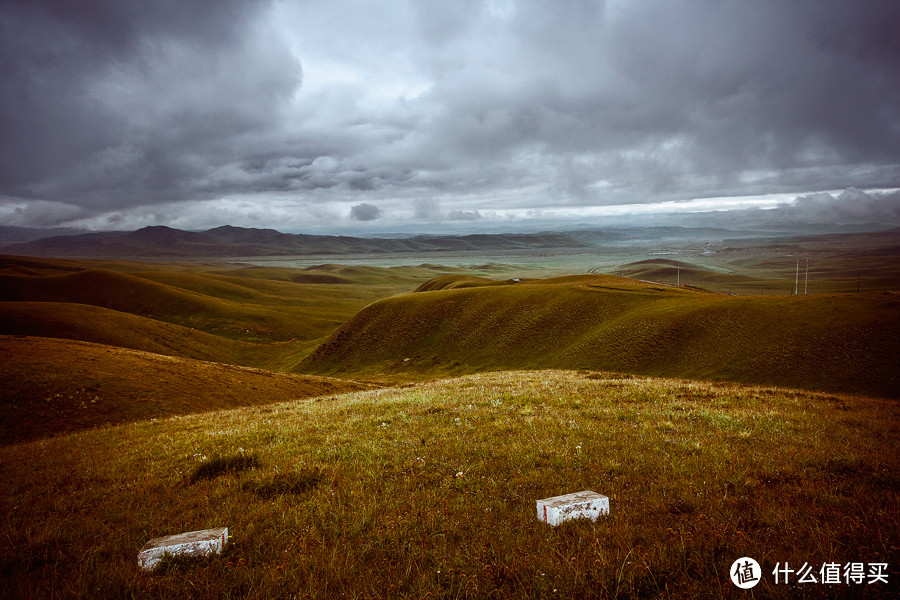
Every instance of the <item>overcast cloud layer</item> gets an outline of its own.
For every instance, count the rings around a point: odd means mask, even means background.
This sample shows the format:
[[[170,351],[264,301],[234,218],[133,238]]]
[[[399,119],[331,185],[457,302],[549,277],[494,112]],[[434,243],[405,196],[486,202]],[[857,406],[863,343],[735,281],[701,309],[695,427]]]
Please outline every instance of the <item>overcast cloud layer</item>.
[[[5,0],[0,11],[0,222],[30,226],[78,225],[102,229],[129,229],[151,224],[201,229],[227,223],[295,231],[332,228],[389,229],[426,224],[506,223],[548,217],[603,220],[604,207],[720,198],[718,208],[755,206],[785,211],[804,221],[895,219],[899,223],[897,194],[871,190],[900,187],[900,35],[900,2],[889,0],[521,0],[398,1],[82,0]]]

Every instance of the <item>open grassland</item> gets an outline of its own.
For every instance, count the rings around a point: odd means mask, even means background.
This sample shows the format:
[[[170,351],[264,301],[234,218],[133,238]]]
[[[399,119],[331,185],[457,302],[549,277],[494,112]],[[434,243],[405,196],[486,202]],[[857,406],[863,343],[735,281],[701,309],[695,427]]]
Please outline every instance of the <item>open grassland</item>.
[[[656,379],[587,371],[534,371],[480,374],[439,382],[139,423],[0,448],[0,514],[0,574],[7,597],[176,598],[642,598],[751,597],[731,584],[727,570],[735,559],[750,555],[762,564],[765,576],[752,597],[896,598],[900,552],[900,455],[897,444],[900,409],[895,401],[761,387]],[[224,556],[193,562],[171,561],[154,575],[138,571],[135,554],[150,537],[219,526],[228,526],[232,542]],[[889,584],[775,585],[772,569],[787,562],[793,567],[831,563],[888,563]],[[589,488],[609,496],[612,514],[595,522],[572,522],[555,529],[536,521],[534,500]]]
[[[601,270],[608,274],[652,281],[672,286],[687,285],[712,291],[748,295],[792,295],[796,291],[799,295],[836,294],[863,292],[869,293],[900,289],[900,247],[827,255],[823,256],[798,250],[772,256],[742,256],[732,257],[727,253],[723,256],[688,256],[676,259],[668,258],[651,258],[627,263]]]
[[[71,261],[0,256],[0,334],[19,334],[70,338],[190,358],[198,358],[278,370],[292,367],[343,322],[371,301],[411,290],[431,277],[459,270],[433,265],[392,268],[321,265],[305,269],[272,269],[221,264],[154,264],[119,262]]]
[[[403,379],[510,368],[585,368],[713,380],[723,380],[889,396],[900,395],[900,296],[894,294],[741,297],[654,285],[611,276],[585,275],[561,278],[485,285],[455,276],[443,277],[419,288],[433,290],[390,298],[371,304],[347,322],[298,366],[300,372]]]
[[[731,585],[727,569],[741,555],[756,558],[766,573],[752,597],[897,597],[900,550],[900,454],[896,443],[900,418],[900,302],[896,250],[833,244],[809,267],[811,296],[791,297],[798,250],[815,251],[817,240],[690,257],[615,261],[624,277],[585,275],[540,280],[548,271],[491,263],[461,268],[424,264],[403,267],[321,264],[301,268],[259,267],[218,262],[173,264],[50,260],[0,256],[0,335],[0,358],[0,515],[0,597],[169,598],[641,598],[750,597]],[[137,570],[135,554],[149,538],[218,526],[229,526],[232,542],[225,556],[199,561],[170,561],[154,575]],[[804,564],[888,563],[889,584],[775,585],[772,569],[787,562],[795,569]],[[610,495],[612,516],[553,529],[535,520],[534,500],[584,489]],[[244,366],[392,382],[421,381],[392,389]],[[708,382],[647,377],[684,377]]]
[[[717,267],[681,260],[653,258],[634,262],[620,266],[612,274],[643,281],[648,281],[672,287],[684,287],[719,292],[761,295],[766,294],[791,295],[795,280],[783,277],[782,269],[749,271],[750,274],[744,274],[741,269]]]
[[[844,234],[775,239],[771,238],[736,240],[703,244],[683,241],[663,244],[650,249],[640,258],[626,251],[618,255],[610,252],[591,272],[624,276],[672,285],[689,285],[720,292],[754,295],[837,294],[863,292],[880,292],[900,289],[900,231],[894,230],[861,234]]]
[[[280,373],[264,370],[174,357],[98,344],[61,339],[0,335],[0,381],[3,385],[0,400],[0,444],[31,440],[62,433],[173,415],[213,411],[365,389],[371,387],[345,380]]]

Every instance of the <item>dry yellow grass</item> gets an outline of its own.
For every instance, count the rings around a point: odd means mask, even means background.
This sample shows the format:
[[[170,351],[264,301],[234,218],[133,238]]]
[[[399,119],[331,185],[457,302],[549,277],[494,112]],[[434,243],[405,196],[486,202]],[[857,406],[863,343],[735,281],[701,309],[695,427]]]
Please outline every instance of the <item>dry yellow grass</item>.
[[[84,342],[38,337],[0,335],[0,381],[3,385],[0,400],[0,443],[10,443],[96,427],[181,414],[213,411],[362,389],[371,387],[345,380],[289,374],[175,357]]]
[[[592,372],[536,371],[480,374],[439,382],[141,423],[0,448],[0,473],[6,482],[0,493],[0,572],[10,597],[265,598],[651,598],[746,597],[730,583],[727,569],[738,556],[756,557],[767,575],[752,597],[896,597],[896,565],[900,557],[900,458],[896,447],[900,410],[895,401],[738,385],[716,385]],[[173,562],[156,574],[141,574],[134,559],[138,549],[153,536],[227,525],[233,542],[225,556],[195,563]],[[821,565],[826,562],[889,563],[889,585],[776,586],[771,573],[777,563]],[[554,529],[535,520],[535,499],[590,488],[610,496],[612,515],[595,522],[576,522]]]

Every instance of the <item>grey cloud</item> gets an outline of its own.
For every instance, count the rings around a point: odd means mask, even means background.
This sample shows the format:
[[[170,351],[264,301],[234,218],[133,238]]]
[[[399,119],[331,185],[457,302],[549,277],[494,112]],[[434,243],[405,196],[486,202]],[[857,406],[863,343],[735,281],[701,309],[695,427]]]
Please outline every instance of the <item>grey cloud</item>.
[[[863,224],[867,223],[892,224],[900,223],[900,192],[878,193],[868,193],[855,188],[848,188],[836,196],[829,193],[818,193],[797,197],[793,203],[783,204],[773,210],[772,215],[777,218],[794,220],[805,223]]]
[[[413,202],[415,219],[428,222],[434,222],[443,220],[443,214],[438,201],[433,199],[418,199]]]
[[[809,227],[817,227],[821,230],[828,230],[836,225],[851,227],[856,226],[868,229],[885,229],[900,226],[900,190],[866,192],[855,188],[849,188],[839,193],[824,192],[801,195],[788,202],[779,203],[776,207],[768,209],[752,208],[702,213],[692,213],[676,215],[663,215],[667,220],[686,226],[704,225],[737,229],[776,229],[793,228],[800,232]],[[660,216],[648,215],[648,219],[660,220]]]
[[[417,199],[413,202],[414,214],[414,218],[419,221],[430,223],[468,221],[475,221],[481,219],[482,215],[478,210],[462,210],[458,209],[447,211],[443,210],[439,201],[432,198],[426,199]]]
[[[367,203],[361,203],[363,204],[356,205],[351,208],[350,215],[351,219],[362,221],[372,221],[380,218],[383,213],[381,209],[374,205]]]
[[[256,139],[278,128],[274,115],[300,82],[300,66],[275,37],[252,30],[259,3],[210,1],[185,4],[165,1],[134,3],[93,0],[89,2],[6,2],[0,13],[2,63],[0,125],[6,133],[0,148],[0,175],[4,193],[24,197],[71,197],[91,207],[188,198],[202,194],[204,175],[228,162],[241,160]]]
[[[4,224],[29,227],[52,228],[62,222],[67,222],[92,216],[92,212],[75,205],[65,203],[39,200],[20,206],[15,206],[3,217]]]
[[[889,0],[722,1],[656,0],[548,2],[544,0],[386,3],[343,0],[325,3],[224,0],[123,2],[113,0],[7,0],[0,9],[0,196],[67,203],[89,212],[172,206],[207,199],[254,196],[264,221],[272,198],[291,193],[327,212],[359,201],[413,203],[414,219],[423,222],[472,220],[482,211],[650,202],[698,197],[896,186],[900,181],[900,80],[895,75],[900,46],[893,24],[900,22],[900,3]],[[852,197],[839,195],[834,206],[853,203]]]
[[[468,211],[462,210],[452,210],[447,213],[446,218],[449,221],[473,221],[481,219],[481,213],[477,210]]]
[[[537,20],[538,4],[524,3],[518,30],[505,31],[516,40],[497,50],[509,54],[467,64],[438,80],[447,117],[441,137],[457,148],[461,159],[510,158],[516,150],[532,146],[549,157],[589,155],[593,163],[580,178],[611,178],[633,196],[645,192],[649,198],[716,193],[741,193],[745,171],[768,169],[777,170],[765,184],[776,190],[789,186],[780,172],[826,165],[894,163],[900,149],[899,80],[888,75],[898,56],[894,40],[881,45],[867,40],[887,38],[884,24],[900,19],[900,6],[885,2],[866,3],[864,8],[836,2],[746,3],[634,2],[587,14],[557,11],[578,20],[552,29],[554,20]],[[528,23],[550,23],[537,35]],[[863,45],[870,50],[862,55],[856,49]],[[812,176],[804,184],[816,186]]]

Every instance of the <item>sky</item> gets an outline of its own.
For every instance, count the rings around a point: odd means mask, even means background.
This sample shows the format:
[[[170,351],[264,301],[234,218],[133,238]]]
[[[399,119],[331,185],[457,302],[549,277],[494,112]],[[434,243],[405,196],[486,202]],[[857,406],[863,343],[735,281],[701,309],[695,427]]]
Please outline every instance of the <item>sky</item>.
[[[301,232],[445,231],[627,222],[748,224],[772,222],[900,225],[900,2],[891,0],[198,0],[2,0],[0,8],[0,225],[128,230],[154,224],[199,230],[226,224]]]

